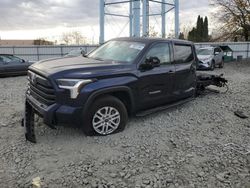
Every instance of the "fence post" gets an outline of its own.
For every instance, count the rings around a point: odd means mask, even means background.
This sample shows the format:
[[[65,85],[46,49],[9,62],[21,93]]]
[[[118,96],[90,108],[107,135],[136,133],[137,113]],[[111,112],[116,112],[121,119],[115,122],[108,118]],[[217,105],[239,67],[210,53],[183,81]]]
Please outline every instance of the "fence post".
[[[247,59],[249,58],[250,48],[250,44],[249,46],[250,43],[248,41],[247,46]]]
[[[13,55],[15,55],[15,47],[14,46],[12,47]]]
[[[61,58],[63,55],[63,48],[61,44],[60,48],[61,52]]]
[[[36,46],[37,52],[37,56],[38,62],[40,59],[39,54],[39,50],[38,46]]]

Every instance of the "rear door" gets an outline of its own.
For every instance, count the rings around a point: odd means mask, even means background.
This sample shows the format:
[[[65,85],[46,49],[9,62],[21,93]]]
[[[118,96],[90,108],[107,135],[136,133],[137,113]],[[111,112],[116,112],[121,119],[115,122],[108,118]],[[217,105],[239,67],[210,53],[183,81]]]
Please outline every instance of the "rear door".
[[[174,89],[174,95],[176,100],[181,99],[183,99],[191,96],[194,95],[195,91],[196,83],[196,63],[195,48],[193,45],[189,44],[178,43],[174,43],[174,48],[175,68]]]
[[[145,60],[151,57],[157,57],[160,61],[160,66],[154,68],[150,70],[139,70],[138,76],[139,76],[138,92],[139,94],[139,101],[141,108],[148,108],[157,106],[161,104],[169,102],[172,94],[173,88],[173,80],[174,72],[175,68],[172,62],[170,43],[166,42],[157,42],[151,46],[142,59],[141,63],[145,63]]]

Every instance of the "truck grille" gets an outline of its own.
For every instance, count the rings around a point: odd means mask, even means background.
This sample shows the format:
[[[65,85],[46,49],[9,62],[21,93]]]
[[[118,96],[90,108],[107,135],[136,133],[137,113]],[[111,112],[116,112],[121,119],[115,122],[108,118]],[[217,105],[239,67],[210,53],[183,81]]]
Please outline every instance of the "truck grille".
[[[28,87],[29,85],[29,91],[30,95],[43,104],[44,104],[47,106],[48,106],[55,103],[55,91],[51,83],[45,78],[33,72],[29,71],[28,72],[28,78],[29,82]]]

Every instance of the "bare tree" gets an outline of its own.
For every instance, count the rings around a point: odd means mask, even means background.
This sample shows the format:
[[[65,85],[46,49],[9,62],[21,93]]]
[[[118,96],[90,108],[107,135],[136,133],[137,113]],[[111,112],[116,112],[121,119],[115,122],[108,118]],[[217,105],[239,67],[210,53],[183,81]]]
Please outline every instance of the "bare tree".
[[[75,42],[73,43],[79,45],[82,44],[86,44],[86,38],[78,31],[73,31],[71,34],[73,42]]]
[[[187,39],[188,37],[189,32],[192,30],[192,24],[190,23],[186,25],[184,25],[182,26],[180,30],[181,30],[184,35],[184,38]]]
[[[239,37],[247,41],[249,40],[250,32],[250,0],[213,0],[213,1],[212,5],[217,6],[218,6],[218,11],[216,12],[218,16],[221,26],[220,30],[221,34],[220,36],[223,40],[232,39]]]
[[[75,31],[71,32],[63,33],[62,37],[62,41],[66,43],[67,45],[72,44],[80,45],[81,44],[86,44],[86,37],[85,37],[78,31]]]
[[[68,45],[70,44],[71,40],[71,38],[70,33],[63,33],[62,36],[62,41]]]
[[[157,31],[154,30],[156,29],[152,26],[150,26],[149,29],[149,37],[157,37],[159,35]]]

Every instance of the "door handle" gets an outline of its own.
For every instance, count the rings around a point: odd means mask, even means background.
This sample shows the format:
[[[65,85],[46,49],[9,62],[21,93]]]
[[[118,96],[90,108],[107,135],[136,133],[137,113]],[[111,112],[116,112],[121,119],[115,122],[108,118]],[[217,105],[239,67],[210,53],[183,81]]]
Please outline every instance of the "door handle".
[[[169,70],[169,73],[174,73],[174,71],[173,70]]]

